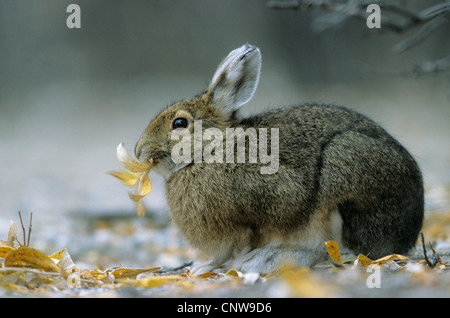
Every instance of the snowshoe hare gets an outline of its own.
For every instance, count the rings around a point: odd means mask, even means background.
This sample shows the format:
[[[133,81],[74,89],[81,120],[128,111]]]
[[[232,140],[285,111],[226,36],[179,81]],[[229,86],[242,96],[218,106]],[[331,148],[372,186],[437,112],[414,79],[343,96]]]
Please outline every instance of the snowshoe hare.
[[[421,173],[415,161],[405,148],[378,125],[363,115],[343,107],[317,104],[296,105],[267,111],[243,119],[237,111],[252,98],[258,84],[262,57],[258,48],[247,44],[234,50],[222,61],[206,90],[198,96],[178,102],[163,110],[148,126],[136,144],[135,153],[141,162],[153,158],[153,169],[163,176],[170,215],[183,237],[194,247],[213,259],[208,263],[196,266],[197,273],[206,271],[232,268],[248,272],[269,273],[285,263],[310,266],[327,256],[324,241],[333,240],[351,251],[367,255],[373,259],[393,253],[406,253],[414,246],[422,225],[424,210],[424,193]]]

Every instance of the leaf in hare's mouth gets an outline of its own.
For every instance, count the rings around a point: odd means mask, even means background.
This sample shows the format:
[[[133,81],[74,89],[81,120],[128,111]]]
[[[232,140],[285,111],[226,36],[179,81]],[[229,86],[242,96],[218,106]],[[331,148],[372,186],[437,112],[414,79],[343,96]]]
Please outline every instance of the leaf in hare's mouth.
[[[145,216],[145,208],[142,199],[151,192],[151,183],[148,175],[153,165],[153,160],[151,159],[146,162],[140,162],[133,158],[125,149],[123,143],[120,143],[117,149],[116,155],[119,162],[126,170],[110,171],[109,174],[117,178],[126,186],[134,188],[134,193],[128,193],[131,200],[136,202],[137,215],[141,217]]]

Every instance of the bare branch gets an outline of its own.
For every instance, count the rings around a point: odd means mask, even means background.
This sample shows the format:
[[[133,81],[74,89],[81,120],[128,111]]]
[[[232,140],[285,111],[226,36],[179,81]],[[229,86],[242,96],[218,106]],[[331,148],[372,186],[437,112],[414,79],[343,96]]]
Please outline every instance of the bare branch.
[[[19,216],[22,229],[23,235],[23,243],[26,247],[26,233],[24,225],[22,218],[21,213],[22,212],[18,211]]]
[[[30,238],[32,229],[32,212],[30,212],[30,217],[29,226],[28,233],[27,242],[26,246],[29,247],[30,242]]]
[[[299,2],[296,0],[289,0],[283,1],[271,0],[266,3],[266,5],[269,7],[273,9],[298,9],[300,6]]]
[[[397,44],[393,48],[394,52],[399,53],[406,51],[408,49],[421,43],[437,29],[443,24],[447,22],[447,18],[443,15],[439,15],[434,18],[423,25],[416,33]]]
[[[391,0],[268,0],[267,6],[274,9],[286,9],[311,8],[321,9],[342,14],[349,17],[354,17],[365,20],[367,17],[366,7],[370,4],[377,4],[383,9],[382,11],[400,16],[401,19],[391,19],[384,14],[382,15],[383,27],[395,32],[402,32],[414,26],[423,24],[437,16],[450,12],[450,1],[448,0],[423,10],[418,13],[412,11]],[[328,24],[331,24],[335,20],[337,24],[342,22],[343,18],[332,18]],[[326,17],[330,18],[331,14]]]
[[[420,13],[420,15],[423,19],[427,19],[432,18],[438,15],[443,14],[447,12],[450,12],[450,1],[445,1],[443,2],[435,5],[424,10]]]
[[[19,216],[22,229],[23,233],[23,246],[24,244],[27,248],[29,246],[31,233],[32,229],[32,212],[30,212],[30,218],[28,231],[28,235],[27,237],[26,232],[21,214],[21,213],[22,212],[18,211]]]
[[[366,9],[369,4],[377,4],[382,8],[381,13],[382,29],[398,33],[407,32],[413,28],[420,27],[413,35],[407,37],[393,47],[394,53],[401,53],[420,44],[424,41],[434,32],[449,22],[450,10],[450,0],[446,0],[438,4],[433,5],[421,11],[417,12],[410,10],[393,0],[270,0],[266,3],[270,8],[279,9],[296,9],[301,8],[305,9],[312,8],[325,10],[323,14],[315,19],[312,24],[312,28],[316,31],[321,32],[343,23],[351,17],[366,21],[368,16]],[[403,77],[406,74],[419,76],[428,73],[444,71],[450,69],[450,56],[433,61],[426,61],[416,65],[412,69],[393,73]]]

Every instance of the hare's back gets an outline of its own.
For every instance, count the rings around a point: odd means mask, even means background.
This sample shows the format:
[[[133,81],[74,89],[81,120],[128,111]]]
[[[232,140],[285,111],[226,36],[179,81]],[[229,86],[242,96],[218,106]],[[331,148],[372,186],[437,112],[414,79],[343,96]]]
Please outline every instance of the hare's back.
[[[367,117],[357,112],[341,106],[318,104],[305,104],[301,105],[289,106],[263,112],[257,115],[246,118],[238,122],[236,126],[262,128],[279,128],[281,134],[288,136],[294,133],[294,136],[302,136],[304,141],[316,140],[323,138],[327,139],[343,132],[353,130],[360,131],[373,137],[379,137],[388,135],[382,128]]]

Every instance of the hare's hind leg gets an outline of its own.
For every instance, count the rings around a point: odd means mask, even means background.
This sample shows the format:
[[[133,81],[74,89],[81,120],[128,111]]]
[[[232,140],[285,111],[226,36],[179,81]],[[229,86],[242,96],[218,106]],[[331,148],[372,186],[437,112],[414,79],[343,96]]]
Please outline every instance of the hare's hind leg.
[[[334,137],[324,149],[322,158],[321,183],[319,201],[324,202],[334,202],[342,218],[342,233],[343,241],[354,253],[367,254],[374,258],[394,253],[406,253],[414,244],[421,227],[423,215],[423,187],[420,171],[412,158],[405,149],[388,136],[382,135],[375,138],[362,133],[348,131]]]

